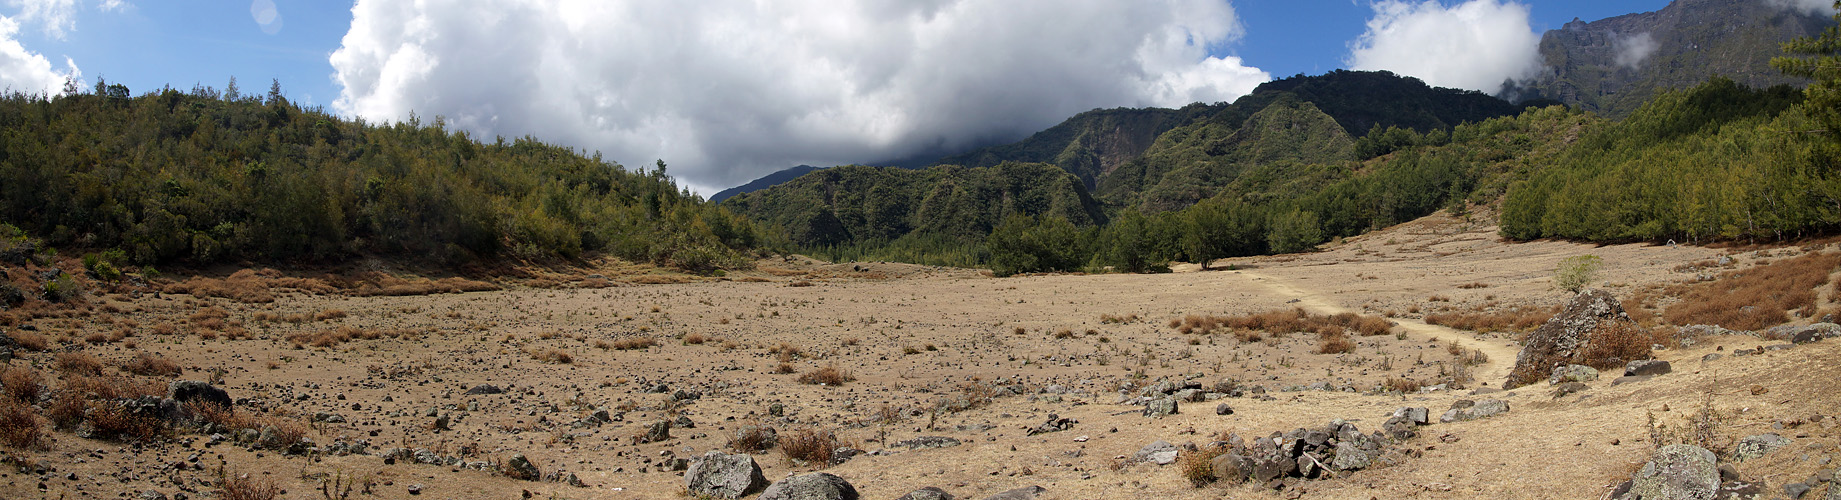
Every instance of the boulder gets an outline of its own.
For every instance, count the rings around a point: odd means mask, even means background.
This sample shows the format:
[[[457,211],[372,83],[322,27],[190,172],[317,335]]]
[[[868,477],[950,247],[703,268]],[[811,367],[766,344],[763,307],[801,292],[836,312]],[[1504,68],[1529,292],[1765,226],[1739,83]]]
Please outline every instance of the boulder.
[[[1174,461],[1178,451],[1176,446],[1165,441],[1159,440],[1143,447],[1134,454],[1133,458],[1134,462],[1148,462],[1160,465],[1166,465]]]
[[[1602,324],[1614,322],[1634,324],[1613,295],[1602,290],[1588,289],[1578,294],[1564,309],[1528,336],[1504,387],[1510,389],[1538,381],[1541,375],[1550,375],[1555,367],[1582,362],[1583,354]]]
[[[1225,403],[1221,403],[1216,406],[1215,411],[1216,415],[1222,416],[1231,415],[1235,413],[1231,406]]]
[[[1146,404],[1142,413],[1145,417],[1159,417],[1176,414],[1178,413],[1178,404],[1176,398],[1172,397],[1166,397],[1149,400]]]
[[[504,390],[497,386],[489,384],[479,384],[465,391],[464,395],[487,395],[500,394],[504,392]]]
[[[909,440],[901,441],[892,444],[896,447],[904,447],[914,450],[938,448],[957,446],[962,443],[954,438],[943,436],[920,436]]]
[[[1549,379],[1549,385],[1557,385],[1569,382],[1586,382],[1598,380],[1599,371],[1589,366],[1574,364],[1555,367]]]
[[[1575,393],[1588,390],[1589,386],[1579,382],[1565,382],[1554,387],[1552,398],[1557,399]]]
[[[226,408],[232,406],[232,400],[225,390],[216,387],[206,382],[182,380],[169,383],[167,398],[175,401],[181,405],[195,400],[218,405]]]
[[[643,437],[643,442],[650,443],[661,442],[671,438],[669,431],[671,427],[671,422],[662,420],[652,423]]]
[[[1644,500],[1697,500],[1713,498],[1721,483],[1716,465],[1716,456],[1710,451],[1692,445],[1678,444],[1666,446],[1654,452],[1651,459],[1633,477],[1630,489],[1623,498],[1640,498]]]
[[[1335,457],[1329,466],[1338,471],[1360,470],[1367,467],[1373,462],[1373,454],[1350,441],[1341,441],[1336,446]]]
[[[1395,410],[1392,416],[1397,417],[1404,417],[1413,424],[1420,425],[1426,425],[1430,423],[1429,418],[1429,409],[1422,407],[1403,407]]]
[[[857,500],[859,496],[855,488],[841,477],[827,473],[815,472],[787,478],[769,485],[762,493],[758,500]]]
[[[1798,328],[1787,336],[1793,343],[1800,344],[1815,342],[1827,338],[1841,337],[1841,326],[1833,323],[1818,323]]]
[[[1230,484],[1238,484],[1245,481],[1252,472],[1252,460],[1240,455],[1231,453],[1225,453],[1217,456],[1211,460],[1211,468],[1213,477],[1220,481]]]
[[[1005,491],[985,498],[984,500],[1033,500],[1039,497],[1046,489],[1040,486],[1033,485]]]
[[[764,477],[760,466],[747,454],[728,454],[717,451],[710,451],[691,463],[685,474],[686,485],[692,496],[717,498],[733,500],[753,493],[766,487],[768,483]]]
[[[1509,411],[1509,403],[1503,400],[1488,399],[1480,401],[1459,400],[1453,403],[1453,407],[1441,416],[1441,422],[1449,423],[1459,421],[1467,421],[1485,418]]]
[[[1066,430],[1071,429],[1078,421],[1072,419],[1059,417],[1057,414],[1050,414],[1045,422],[1039,426],[1027,429],[1025,434],[1031,436],[1041,434]]]
[[[1792,440],[1773,433],[1748,436],[1740,440],[1733,448],[1731,453],[1733,460],[1741,462],[1761,457],[1771,452],[1790,444]]]
[[[503,472],[507,476],[516,479],[530,481],[536,481],[542,477],[539,469],[522,454],[514,454],[505,464]]]
[[[903,495],[895,500],[956,500],[954,496],[937,487],[923,487]]]
[[[1625,369],[1624,376],[1652,376],[1666,374],[1672,372],[1672,367],[1669,362],[1665,361],[1664,360],[1641,360],[1631,361],[1625,365]]]

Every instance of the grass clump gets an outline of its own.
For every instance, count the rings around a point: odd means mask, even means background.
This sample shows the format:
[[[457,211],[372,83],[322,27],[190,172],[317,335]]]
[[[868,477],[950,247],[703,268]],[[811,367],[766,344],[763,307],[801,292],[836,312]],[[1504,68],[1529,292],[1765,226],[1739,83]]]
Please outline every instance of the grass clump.
[[[556,364],[572,364],[574,360],[573,356],[566,351],[559,349],[549,349],[533,352],[531,354],[532,358],[542,362]]]
[[[44,390],[42,380],[38,372],[30,367],[8,367],[0,368],[0,388],[3,392],[4,399],[21,403],[30,404],[35,403]]]
[[[616,340],[609,344],[612,349],[619,350],[634,350],[650,348],[658,344],[656,338],[649,336],[641,336],[639,337],[632,337]]]
[[[733,449],[748,453],[759,453],[769,450],[778,444],[779,439],[776,432],[773,428],[759,425],[744,425],[737,429],[733,438],[728,444]]]
[[[840,369],[833,365],[828,365],[801,374],[796,380],[800,383],[805,384],[836,386],[855,380],[855,378],[849,371]]]
[[[1681,297],[1680,301],[1664,309],[1662,316],[1667,323],[1678,325],[1711,324],[1737,330],[1756,330],[1788,322],[1790,311],[1798,311],[1805,317],[1815,316],[1817,301],[1816,289],[1828,281],[1827,276],[1841,264],[1841,253],[1812,253],[1742,270],[1726,271],[1712,281],[1672,287],[1670,292]]]
[[[177,377],[183,372],[182,368],[176,363],[169,359],[143,352],[137,354],[135,358],[121,365],[122,370],[132,374],[146,376]]]
[[[1562,260],[1555,271],[1555,286],[1562,290],[1574,293],[1578,293],[1597,279],[1598,272],[1603,266],[1602,258],[1590,254],[1571,257]]]
[[[98,358],[86,352],[64,352],[56,355],[53,365],[59,371],[68,374],[86,376],[98,376],[102,374],[104,366]]]
[[[825,468],[831,466],[835,456],[835,451],[841,444],[832,430],[808,429],[796,430],[789,435],[779,437],[777,443],[787,459],[795,464],[802,464]]]
[[[1226,454],[1230,449],[1226,446],[1210,446],[1193,451],[1187,451],[1181,454],[1178,460],[1178,470],[1180,475],[1189,481],[1192,486],[1199,488],[1206,486],[1221,478],[1215,477],[1212,461],[1217,457]]]
[[[43,427],[36,412],[26,403],[9,398],[0,399],[0,443],[16,449],[27,449],[35,447],[41,443]]]

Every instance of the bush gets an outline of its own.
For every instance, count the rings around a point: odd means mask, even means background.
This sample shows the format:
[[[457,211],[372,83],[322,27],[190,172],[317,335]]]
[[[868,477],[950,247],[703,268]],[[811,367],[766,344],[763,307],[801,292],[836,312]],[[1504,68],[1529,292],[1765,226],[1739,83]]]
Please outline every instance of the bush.
[[[1817,288],[1824,284],[1827,276],[1841,264],[1841,253],[1813,253],[1747,269],[1724,272],[1713,281],[1675,287],[1669,291],[1681,296],[1681,300],[1663,310],[1663,320],[1676,325],[1713,324],[1733,329],[1758,330],[1789,321],[1789,311],[1800,309],[1805,317],[1816,316]]]
[[[220,490],[218,496],[219,500],[273,500],[279,496],[281,490],[271,478],[252,479],[246,474],[239,475],[223,478],[220,483]]]
[[[80,299],[85,293],[84,287],[67,273],[61,273],[55,278],[45,282],[42,286],[44,300],[60,303]]]
[[[1621,369],[1628,361],[1650,359],[1652,346],[1659,340],[1658,335],[1633,323],[1622,321],[1601,322],[1590,336],[1585,348],[1580,354],[1582,364],[1599,369]]]
[[[1588,254],[1566,258],[1560,262],[1555,272],[1555,283],[1557,287],[1568,292],[1577,293],[1584,289],[1597,279],[1597,275],[1602,266],[1602,259],[1596,256]]]
[[[778,445],[785,456],[796,464],[802,464],[824,468],[832,465],[835,450],[841,445],[832,430],[803,429],[778,439]]]
[[[730,447],[746,453],[759,453],[773,448],[778,442],[777,434],[773,428],[759,425],[743,425],[737,429],[734,437],[729,443]]]
[[[1194,486],[1198,488],[1203,487],[1221,478],[1215,477],[1212,462],[1217,457],[1230,451],[1227,446],[1211,446],[1194,451],[1186,451],[1181,454],[1178,462],[1180,474]]]
[[[4,388],[4,399],[29,404],[35,403],[44,389],[40,376],[36,370],[28,367],[7,367],[0,370],[0,388]]]
[[[100,376],[104,366],[98,358],[85,352],[64,352],[57,354],[53,366],[60,371],[69,374],[89,376]]]
[[[125,363],[120,367],[125,371],[137,375],[147,376],[178,377],[182,372],[182,368],[169,359],[148,354],[143,352],[136,355],[135,359]]]
[[[18,449],[24,449],[33,447],[39,444],[42,436],[42,425],[32,407],[27,404],[9,398],[0,400],[0,443]]]
[[[1320,341],[1316,352],[1320,354],[1340,354],[1350,352],[1354,350],[1355,346],[1354,342],[1350,340],[1346,334],[1340,332],[1320,334]]]
[[[537,360],[548,363],[565,364],[569,364],[573,363],[573,356],[568,352],[558,349],[550,349],[532,353],[532,357]]]
[[[818,384],[832,386],[839,386],[855,379],[849,371],[839,369],[833,365],[828,365],[802,374],[796,379],[799,383],[808,384]]]

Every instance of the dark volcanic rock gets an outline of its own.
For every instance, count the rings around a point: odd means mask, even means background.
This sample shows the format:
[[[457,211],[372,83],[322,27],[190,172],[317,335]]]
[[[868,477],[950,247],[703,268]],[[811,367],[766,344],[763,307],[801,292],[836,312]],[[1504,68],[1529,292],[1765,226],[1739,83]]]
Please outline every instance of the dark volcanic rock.
[[[1608,292],[1589,288],[1577,295],[1564,310],[1528,336],[1504,387],[1510,389],[1538,381],[1552,374],[1554,368],[1583,361],[1583,355],[1601,326],[1616,322],[1634,324],[1622,308],[1618,300]]]

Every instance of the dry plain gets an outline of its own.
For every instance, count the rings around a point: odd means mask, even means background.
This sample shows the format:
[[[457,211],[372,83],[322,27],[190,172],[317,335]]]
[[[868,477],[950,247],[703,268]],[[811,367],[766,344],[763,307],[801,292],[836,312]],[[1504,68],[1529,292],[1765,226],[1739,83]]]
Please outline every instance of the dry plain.
[[[223,477],[245,474],[284,489],[283,498],[320,498],[327,479],[354,477],[373,484],[351,498],[680,498],[685,484],[671,462],[724,448],[742,425],[834,431],[841,441],[869,453],[823,470],[847,478],[867,498],[894,498],[922,486],[939,487],[961,498],[980,498],[1021,486],[1041,485],[1050,498],[1600,498],[1648,459],[1651,418],[1670,425],[1707,400],[1731,417],[1721,431],[1734,437],[1773,431],[1795,439],[1795,448],[1739,465],[1741,474],[1782,484],[1834,466],[1841,409],[1841,341],[1703,362],[1702,356],[1772,343],[1746,335],[1725,335],[1654,353],[1676,371],[1645,382],[1611,386],[1612,373],[1578,394],[1555,398],[1544,383],[1486,396],[1510,401],[1513,410],[1490,419],[1423,426],[1418,437],[1398,444],[1405,460],[1277,492],[1255,485],[1193,487],[1174,465],[1131,463],[1125,458],[1153,441],[1205,444],[1230,431],[1249,438],[1344,419],[1372,432],[1399,406],[1424,406],[1437,415],[1456,401],[1501,385],[1519,347],[1514,332],[1481,334],[1426,324],[1423,315],[1441,310],[1551,309],[1569,297],[1553,287],[1553,267],[1565,257],[1592,253],[1606,262],[1599,286],[1625,299],[1698,278],[1681,266],[1732,255],[1735,269],[1813,251],[1835,251],[1831,245],[1732,248],[1501,242],[1487,223],[1437,216],[1326,246],[1322,252],[1180,265],[1171,273],[990,277],[978,271],[884,263],[823,263],[797,256],[763,259],[756,269],[719,278],[676,276],[626,265],[534,271],[531,279],[501,281],[501,290],[392,297],[276,289],[273,302],[253,303],[176,293],[96,293],[83,310],[21,317],[5,330],[45,335],[53,345],[44,352],[21,351],[9,366],[35,369],[53,391],[66,375],[55,366],[58,351],[90,353],[110,368],[144,353],[176,361],[185,380],[216,380],[244,413],[298,421],[314,444],[367,441],[367,454],[286,454],[183,431],[149,444],[85,439],[67,431],[48,432],[41,447],[4,450],[13,465],[0,470],[2,498],[122,498],[148,491],[211,498]],[[1184,334],[1169,323],[1189,315],[1234,315],[1293,309],[1387,316],[1396,324],[1389,334],[1355,337],[1351,352],[1317,355],[1317,336],[1297,333],[1247,343],[1226,332]],[[1119,392],[1164,378],[1263,388],[1264,395],[1184,404],[1177,415],[1147,418]],[[511,479],[498,472],[378,457],[395,446],[496,465],[520,453],[542,470],[572,472],[584,485]],[[1392,378],[1439,384],[1455,372],[1452,344],[1486,356],[1463,389],[1407,393],[1372,390]],[[777,449],[755,454],[769,480],[820,468],[789,460]],[[340,329],[412,332],[315,346],[296,337]],[[660,442],[637,443],[651,423],[682,417],[695,424]],[[200,325],[199,312],[213,309],[249,335],[234,340]],[[855,378],[837,386],[799,383],[800,374],[827,367]],[[893,444],[920,436],[952,436],[959,446],[911,450]],[[1068,430],[1026,436],[1052,414],[1078,421]],[[620,340],[653,338],[652,347],[619,349]],[[466,394],[483,383],[505,389],[500,394]],[[114,332],[126,338],[85,342],[95,332]],[[605,409],[612,422],[579,424]],[[678,391],[699,393],[695,400],[673,401]],[[975,403],[942,412],[942,401]],[[353,265],[389,272],[385,263]]]

